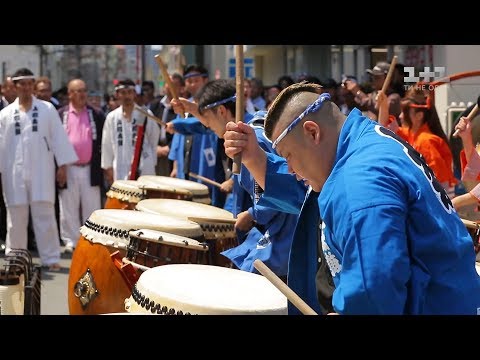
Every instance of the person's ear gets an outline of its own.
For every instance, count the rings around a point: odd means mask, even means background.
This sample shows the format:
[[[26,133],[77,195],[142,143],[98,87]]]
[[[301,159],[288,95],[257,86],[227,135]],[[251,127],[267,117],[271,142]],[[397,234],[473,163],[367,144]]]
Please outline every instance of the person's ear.
[[[307,139],[311,139],[317,145],[320,141],[321,134],[321,130],[319,126],[316,122],[312,121],[305,121],[303,125],[303,132]]]

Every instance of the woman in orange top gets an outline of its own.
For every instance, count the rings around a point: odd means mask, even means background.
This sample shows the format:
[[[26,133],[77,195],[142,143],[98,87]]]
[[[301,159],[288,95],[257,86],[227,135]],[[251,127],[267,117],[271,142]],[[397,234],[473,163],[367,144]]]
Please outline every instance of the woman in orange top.
[[[402,101],[402,113],[400,114],[401,128],[388,114],[388,103],[384,94],[380,90],[377,101],[379,108],[379,123],[389,128],[414,147],[424,158],[438,180],[449,193],[450,197],[454,197],[453,188],[457,181],[453,174],[453,159],[447,136],[443,130],[436,110],[429,97],[425,95],[424,90],[412,88],[406,93],[405,97]]]

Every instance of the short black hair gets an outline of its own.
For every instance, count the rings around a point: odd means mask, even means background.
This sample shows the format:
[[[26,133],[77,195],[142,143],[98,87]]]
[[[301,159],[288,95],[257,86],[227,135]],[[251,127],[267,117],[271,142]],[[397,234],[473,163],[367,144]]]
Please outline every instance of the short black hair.
[[[12,75],[12,79],[13,78],[21,76],[32,76],[34,75],[32,71],[30,69],[26,68],[20,68]],[[13,82],[15,83],[19,80],[15,80]]]
[[[204,67],[202,65],[194,64],[190,64],[186,66],[184,70],[184,76],[192,72],[197,72],[200,74],[205,74],[205,77],[208,77],[208,70]]]
[[[294,84],[294,81],[292,77],[288,75],[283,75],[278,78],[277,83],[280,87],[282,90],[281,84],[282,82],[286,82],[287,84],[287,86]]]
[[[215,102],[229,98],[235,95],[236,91],[235,80],[220,79],[210,81],[201,88],[195,97],[197,101],[200,115],[204,114],[204,107],[207,105],[215,103]],[[236,105],[235,101],[230,101],[223,104],[232,114],[234,117],[236,113]]]
[[[154,82],[149,80],[144,80],[142,83],[142,89],[144,85],[145,86],[149,87],[154,90],[155,90]]]

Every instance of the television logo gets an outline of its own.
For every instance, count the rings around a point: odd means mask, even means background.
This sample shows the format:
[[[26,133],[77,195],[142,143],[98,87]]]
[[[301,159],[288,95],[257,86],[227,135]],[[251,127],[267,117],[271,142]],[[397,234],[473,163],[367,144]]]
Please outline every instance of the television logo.
[[[409,75],[404,77],[404,83],[417,83],[422,80],[423,82],[428,83],[435,81],[441,80],[445,83],[449,83],[450,79],[445,76],[446,71],[445,67],[435,66],[432,71],[430,67],[426,66],[428,67],[424,67],[424,71],[419,71],[418,76],[415,76],[415,67],[404,67],[404,73]],[[434,90],[435,86],[431,85],[422,84],[417,86],[425,90]],[[404,85],[406,90],[410,89],[413,85]]]

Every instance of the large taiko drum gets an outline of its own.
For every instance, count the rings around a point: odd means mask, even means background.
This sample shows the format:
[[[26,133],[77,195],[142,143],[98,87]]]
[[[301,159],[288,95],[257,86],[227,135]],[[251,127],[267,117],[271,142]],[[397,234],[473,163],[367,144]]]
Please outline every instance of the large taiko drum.
[[[164,198],[186,200],[192,200],[193,194],[189,191],[183,188],[177,188],[167,185],[158,185],[151,182],[146,183],[135,180],[115,180],[107,192],[106,195],[105,209],[126,209],[133,210],[138,202],[143,199],[154,198]]]
[[[170,315],[186,315],[190,314],[209,315],[287,315],[287,298],[271,283],[264,276],[235,269],[208,265],[188,264],[174,264],[152,268],[142,273],[134,287],[131,296],[125,300],[125,309],[130,313],[144,313]]]
[[[238,245],[234,226],[236,221],[231,212],[214,206],[198,203],[179,200],[165,199],[146,199],[139,202],[136,206],[137,210],[153,214],[159,214],[177,217],[181,219],[193,221],[199,224],[203,231],[205,240],[209,247],[212,258],[210,264],[215,265],[229,267],[233,266],[230,260],[220,253]]]
[[[186,199],[176,196],[157,196],[157,198],[166,198],[184,200],[191,200],[194,202],[206,204],[210,204],[211,200],[208,187],[206,185],[193,181],[182,179],[163,176],[145,175],[139,177],[137,181],[150,187],[159,189],[168,188],[168,189],[172,188],[178,191],[187,191],[191,193],[192,197],[191,199]],[[152,196],[147,198],[154,198]]]
[[[139,183],[135,180],[117,180],[112,183],[109,189],[106,193],[106,199],[104,207],[106,209],[126,209],[133,210],[136,204],[141,200],[146,198],[145,193],[143,189],[139,187]]]
[[[137,229],[151,229],[169,234],[162,234],[165,239],[170,234],[185,237],[185,241],[196,240],[203,241],[203,232],[197,223],[164,215],[143,213],[131,210],[109,209],[101,209],[93,212],[80,229],[81,236],[72,257],[68,282],[68,301],[70,315],[97,314],[124,311],[124,299],[130,295],[133,285],[138,279],[141,272],[130,264],[123,263],[130,240],[130,232]],[[164,241],[163,242],[150,245],[150,248],[170,245]],[[173,258],[171,262],[175,263],[181,260]],[[174,251],[169,257],[174,257],[176,253]],[[180,240],[176,237],[174,241]]]

